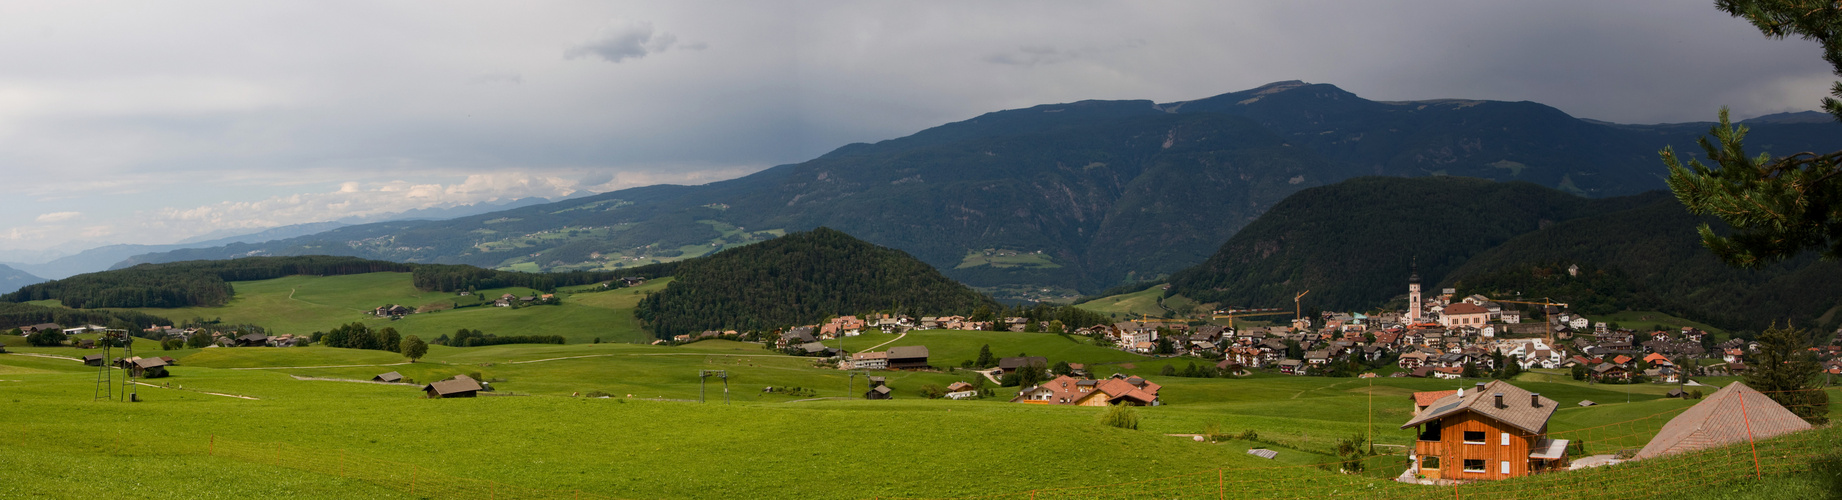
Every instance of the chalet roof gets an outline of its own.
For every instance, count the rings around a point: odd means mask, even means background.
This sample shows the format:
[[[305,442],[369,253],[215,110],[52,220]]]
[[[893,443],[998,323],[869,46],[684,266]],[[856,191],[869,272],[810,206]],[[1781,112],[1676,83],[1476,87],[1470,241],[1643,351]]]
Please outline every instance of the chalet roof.
[[[1530,433],[1542,433],[1549,418],[1559,406],[1556,402],[1548,398],[1536,396],[1540,406],[1531,405],[1532,393],[1502,381],[1493,381],[1478,389],[1443,397],[1433,403],[1428,409],[1401,426],[1404,429],[1468,411],[1496,420]],[[1497,393],[1502,395],[1503,407],[1495,405]]]
[[[929,355],[927,346],[898,346],[888,349],[887,354],[888,358],[893,359],[926,359]]]
[[[479,391],[484,388],[475,380],[470,377],[463,375],[459,375],[451,379],[432,383],[424,387],[424,391],[432,389],[439,395],[445,395],[473,391]]]
[[[946,389],[951,392],[958,392],[974,389],[971,384],[962,381],[958,381],[951,384]]]
[[[885,385],[879,385],[871,389],[871,391],[876,392],[880,394],[888,394],[892,392],[892,389]]]
[[[890,356],[888,352],[861,352],[857,353],[852,353],[852,360],[863,360],[886,359]]]
[[[1435,391],[1415,392],[1411,396],[1416,406],[1421,407],[1427,407],[1442,398],[1455,394],[1457,390],[1446,390],[1442,391]]]
[[[1635,455],[1634,459],[1643,459],[1721,446],[1726,444],[1748,441],[1750,432],[1751,439],[1763,439],[1787,433],[1810,429],[1810,425],[1765,395],[1737,381],[1721,389],[1669,421],[1647,445]]]
[[[375,376],[373,380],[388,382],[397,382],[403,379],[399,372],[392,371]]]

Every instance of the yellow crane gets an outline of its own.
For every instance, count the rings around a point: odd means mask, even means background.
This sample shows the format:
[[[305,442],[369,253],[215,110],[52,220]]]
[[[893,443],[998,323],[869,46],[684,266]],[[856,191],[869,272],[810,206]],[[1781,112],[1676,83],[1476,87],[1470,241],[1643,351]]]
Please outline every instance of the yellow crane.
[[[1178,319],[1148,318],[1148,315],[1141,313],[1141,318],[1137,320],[1132,320],[1135,321],[1145,323],[1187,323],[1188,320]]]
[[[1258,316],[1279,315],[1285,313],[1282,309],[1274,312],[1253,312],[1249,313],[1242,311],[1231,310],[1224,314],[1218,314],[1213,316],[1214,319],[1221,319],[1226,318],[1230,321],[1227,326],[1231,329],[1235,328],[1234,323],[1234,318],[1254,317]]]
[[[1302,309],[1300,300],[1304,296],[1309,293],[1309,289],[1300,293],[1295,296],[1295,321],[1302,318]]]

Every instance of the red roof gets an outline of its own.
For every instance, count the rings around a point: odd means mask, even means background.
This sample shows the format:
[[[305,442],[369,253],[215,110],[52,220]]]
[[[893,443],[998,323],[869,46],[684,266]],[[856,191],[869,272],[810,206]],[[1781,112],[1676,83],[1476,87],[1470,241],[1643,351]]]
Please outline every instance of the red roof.
[[[1457,390],[1447,390],[1443,391],[1437,391],[1415,392],[1412,396],[1414,403],[1417,407],[1423,407],[1428,406],[1439,399],[1449,395],[1455,394]]]
[[[1467,303],[1458,303],[1447,306],[1443,311],[1443,314],[1448,315],[1473,314],[1487,314],[1488,310],[1483,307]]]

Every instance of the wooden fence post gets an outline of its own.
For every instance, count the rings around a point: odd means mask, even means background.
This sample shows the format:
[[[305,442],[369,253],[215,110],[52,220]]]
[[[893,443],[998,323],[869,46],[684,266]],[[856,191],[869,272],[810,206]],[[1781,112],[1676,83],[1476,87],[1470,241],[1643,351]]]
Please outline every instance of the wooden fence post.
[[[209,439],[208,446],[208,456],[214,456],[215,446],[215,435],[211,434]]]
[[[340,477],[346,477],[345,472],[345,458],[346,450],[342,449],[340,450],[338,470]]]
[[[1218,500],[1225,500],[1225,472],[1223,468],[1218,468]]]
[[[414,492],[415,494],[416,478],[418,467],[412,464],[412,476],[410,486],[410,492],[413,496]]]

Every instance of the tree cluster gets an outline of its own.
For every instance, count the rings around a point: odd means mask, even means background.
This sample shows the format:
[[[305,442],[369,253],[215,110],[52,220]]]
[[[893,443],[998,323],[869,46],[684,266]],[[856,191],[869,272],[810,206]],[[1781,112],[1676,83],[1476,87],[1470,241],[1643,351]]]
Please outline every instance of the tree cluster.
[[[452,336],[444,336],[436,340],[437,343],[453,347],[471,347],[510,344],[565,344],[565,338],[559,335],[540,335],[500,336],[484,333],[479,330],[460,329]]]
[[[711,330],[769,330],[784,326],[816,323],[829,316],[876,310],[923,311],[941,314],[970,311],[978,307],[996,305],[992,300],[942,275],[936,269],[902,252],[872,245],[835,230],[820,228],[685,261],[677,268],[674,281],[663,290],[643,298],[635,314],[659,339]]]
[[[317,341],[326,346],[331,347],[378,350],[397,352],[403,340],[395,328],[389,327],[373,330],[361,322],[355,322],[340,326],[322,334]]]

